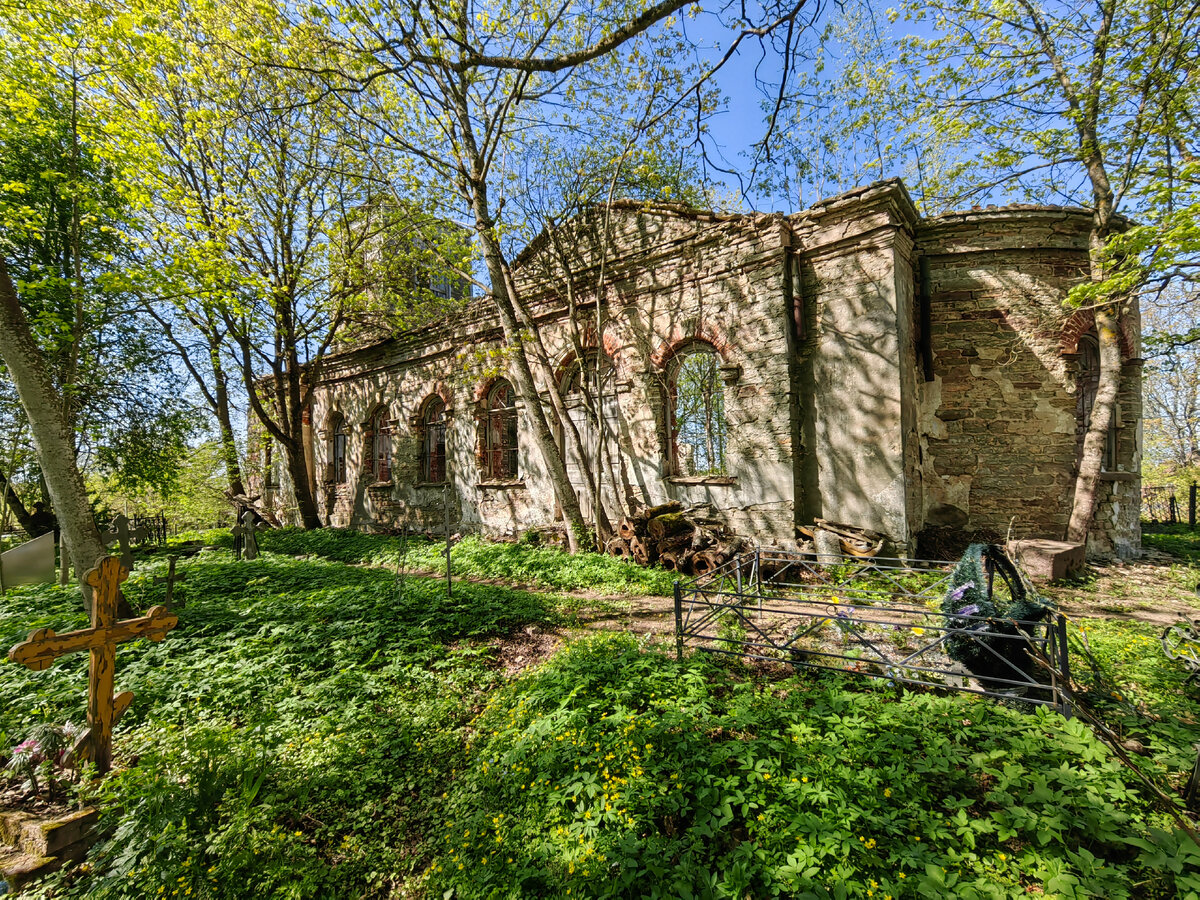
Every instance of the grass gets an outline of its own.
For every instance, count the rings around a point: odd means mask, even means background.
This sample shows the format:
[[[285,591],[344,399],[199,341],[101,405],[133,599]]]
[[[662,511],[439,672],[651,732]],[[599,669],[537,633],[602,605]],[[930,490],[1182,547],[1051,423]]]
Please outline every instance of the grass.
[[[1151,525],[1143,523],[1142,541],[1144,546],[1156,549],[1194,564],[1200,564],[1200,530],[1192,531],[1185,524],[1167,525]]]
[[[768,678],[760,671],[695,655],[679,662],[624,635],[577,639],[548,662],[508,682],[497,666],[497,645],[538,629],[570,627],[579,602],[554,593],[459,582],[448,600],[442,583],[360,563],[387,560],[394,538],[280,532],[259,561],[235,563],[223,549],[182,561],[180,626],[161,643],[134,642],[118,650],[117,686],[137,695],[117,732],[118,772],[80,798],[101,803],[109,836],[84,867],[71,868],[41,889],[45,896],[242,898],[249,888],[262,897],[932,897],[1183,897],[1200,895],[1200,858],[1084,724],[959,696],[896,695],[835,678]],[[1148,747],[1147,766],[1159,779],[1179,779],[1195,724],[1177,673],[1145,641],[1142,630],[1089,626],[1089,642],[1127,698],[1110,707]],[[0,739],[10,748],[37,723],[82,719],[86,657],[78,654],[39,674],[0,661]],[[65,631],[85,622],[72,593],[48,586],[13,590],[0,601],[0,641],[16,642],[35,626]],[[571,576],[557,575],[551,550],[510,546],[455,551],[483,571],[509,559],[526,566],[521,581],[582,580],[588,560]],[[136,607],[161,599],[160,559],[140,565],[126,589]],[[607,591],[627,574],[605,563],[597,576]]]

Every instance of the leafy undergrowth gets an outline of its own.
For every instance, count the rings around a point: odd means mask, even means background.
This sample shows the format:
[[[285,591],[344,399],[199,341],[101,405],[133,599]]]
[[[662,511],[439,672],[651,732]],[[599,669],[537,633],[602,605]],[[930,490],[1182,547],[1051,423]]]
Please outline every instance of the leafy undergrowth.
[[[1200,854],[1137,797],[1125,773],[1083,725],[1048,712],[1018,712],[980,700],[863,692],[833,680],[756,683],[698,657],[682,663],[641,651],[630,638],[606,637],[572,645],[543,668],[494,695],[478,722],[467,769],[449,790],[438,854],[427,873],[435,896],[722,897],[1004,897],[1031,892],[1061,897],[1175,896],[1200,889]]]
[[[1200,683],[1187,684],[1191,671],[1183,663],[1166,659],[1160,640],[1162,628],[1142,622],[1092,619],[1072,623],[1083,651],[1073,653],[1073,678],[1087,688],[1086,703],[1119,738],[1135,740],[1143,745],[1146,753],[1138,758],[1138,764],[1156,777],[1166,780],[1179,794],[1196,759],[1196,746],[1200,744]]]
[[[470,534],[454,544],[451,554],[453,575],[495,579],[551,590],[589,590],[601,593],[631,593],[670,596],[675,575],[657,568],[646,568],[602,554],[582,553],[572,555],[557,548],[521,542],[514,543],[492,542]],[[260,548],[296,557],[309,556],[346,563],[366,563],[395,569],[403,554],[402,565],[408,570],[440,572],[445,568],[444,544],[421,537],[372,534],[354,530],[330,528],[307,531],[297,528],[263,530],[258,537]],[[199,538],[221,547],[232,548],[233,537],[228,531],[181,534],[180,538]]]
[[[118,652],[117,685],[137,695],[117,730],[118,772],[82,797],[100,801],[111,833],[85,866],[69,870],[42,890],[57,897],[642,897],[1003,897],[1030,892],[1056,897],[1173,897],[1200,892],[1200,858],[1134,788],[1134,782],[1081,724],[974,700],[873,692],[849,681],[798,678],[770,681],[757,672],[695,656],[681,663],[620,636],[592,636],[507,685],[495,666],[493,644],[530,627],[570,623],[575,609],[558,598],[485,585],[458,583],[450,600],[437,580],[397,578],[385,569],[269,554],[252,563],[233,563],[223,551],[182,562],[180,626],[162,642],[125,644]],[[38,673],[0,662],[0,732],[9,747],[34,723],[83,717],[85,654]],[[0,640],[14,642],[39,625],[63,631],[84,622],[68,592],[43,587],[14,590],[0,603]],[[126,591],[137,607],[161,600],[161,561],[138,568]]]

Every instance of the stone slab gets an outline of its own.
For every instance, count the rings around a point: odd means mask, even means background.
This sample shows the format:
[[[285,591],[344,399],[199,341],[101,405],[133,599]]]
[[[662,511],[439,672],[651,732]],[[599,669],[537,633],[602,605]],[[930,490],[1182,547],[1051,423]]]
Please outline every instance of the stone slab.
[[[0,814],[0,840],[10,848],[0,847],[0,879],[12,892],[55,871],[67,862],[82,860],[98,836],[95,828],[99,812],[91,807],[49,819],[42,819],[26,813],[14,812]]]
[[[1030,577],[1039,581],[1058,581],[1083,571],[1085,564],[1085,548],[1084,544],[1044,539],[1023,539],[1011,541],[1008,546],[1008,554],[1019,563]]]

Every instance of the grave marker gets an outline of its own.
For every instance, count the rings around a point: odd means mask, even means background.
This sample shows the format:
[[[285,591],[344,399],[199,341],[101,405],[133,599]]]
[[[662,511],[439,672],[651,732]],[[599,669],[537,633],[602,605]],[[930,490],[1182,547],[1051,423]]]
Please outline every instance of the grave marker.
[[[160,642],[178,622],[178,618],[162,606],[153,606],[145,616],[122,620],[117,615],[121,584],[128,576],[128,571],[117,557],[103,557],[85,576],[85,582],[93,588],[92,627],[59,635],[47,628],[34,630],[27,640],[9,650],[9,659],[35,671],[46,670],[60,656],[84,650],[90,651],[88,708],[87,713],[88,729],[71,752],[74,758],[91,757],[102,775],[111,768],[113,726],[133,699],[133,693],[126,691],[114,696],[115,647],[119,643],[141,637]]]
[[[265,530],[269,527],[265,522],[257,521],[256,513],[248,508],[241,516],[241,523],[234,526],[231,531],[235,539],[235,559],[253,560],[257,557],[258,549],[256,531]]]
[[[123,514],[118,514],[114,519],[109,530],[100,534],[103,546],[107,549],[114,543],[118,543],[121,554],[121,564],[127,571],[133,571],[134,563],[130,548],[130,541],[135,540],[143,543],[149,536],[146,528],[138,528],[130,529],[127,517]]]
[[[170,612],[184,608],[187,600],[181,600],[176,604],[174,600],[174,586],[178,583],[186,580],[186,574],[176,574],[176,565],[179,557],[172,554],[169,558],[169,570],[167,576],[153,576],[154,583],[166,583],[166,589],[163,606]]]

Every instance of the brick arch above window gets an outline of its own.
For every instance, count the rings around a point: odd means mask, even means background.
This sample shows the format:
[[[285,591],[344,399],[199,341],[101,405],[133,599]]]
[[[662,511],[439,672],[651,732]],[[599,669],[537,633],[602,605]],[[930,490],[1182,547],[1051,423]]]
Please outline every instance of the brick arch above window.
[[[452,403],[452,393],[445,385],[438,383],[433,390],[425,396],[407,420],[409,426],[415,433],[419,434],[424,424],[428,408],[435,402],[440,402],[444,408],[444,415],[447,420],[452,419],[454,414]]]
[[[555,371],[555,381],[561,385],[564,378],[571,374],[580,355],[580,350],[584,356],[590,356],[600,350],[600,341],[597,340],[595,326],[588,326],[582,331],[578,348],[573,347],[568,349],[560,356]],[[603,339],[603,351],[615,372],[622,367],[622,346],[619,338],[606,329]]]
[[[573,349],[567,351],[561,358],[555,372],[555,380],[564,391],[569,387],[568,382],[577,374],[581,356]],[[594,363],[599,352],[597,347],[583,347],[582,359],[588,363]],[[607,373],[615,374],[617,370],[617,361],[613,354],[605,352]]]
[[[737,359],[732,345],[722,330],[713,324],[702,319],[697,319],[672,328],[670,336],[662,341],[651,356],[651,361],[656,367],[666,368],[674,358],[688,351],[689,347],[698,343],[706,345],[720,357],[723,367],[732,367],[737,365]]]
[[[1080,339],[1089,334],[1095,337],[1095,316],[1093,310],[1085,309],[1076,311],[1069,317],[1060,330],[1059,347],[1060,353],[1064,355],[1074,355],[1079,353]],[[1128,361],[1135,358],[1135,345],[1131,324],[1128,317],[1122,316],[1119,321],[1118,342],[1122,359]]]

